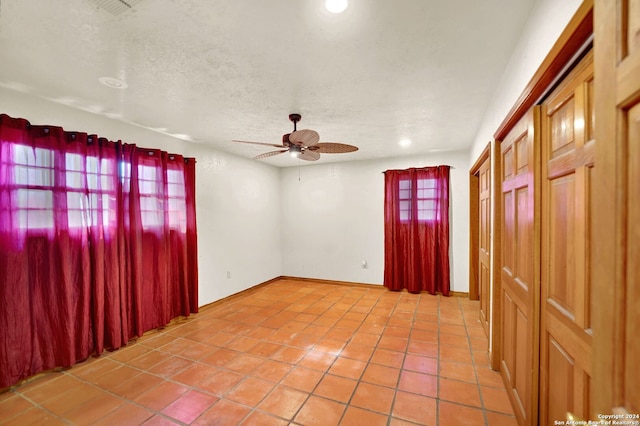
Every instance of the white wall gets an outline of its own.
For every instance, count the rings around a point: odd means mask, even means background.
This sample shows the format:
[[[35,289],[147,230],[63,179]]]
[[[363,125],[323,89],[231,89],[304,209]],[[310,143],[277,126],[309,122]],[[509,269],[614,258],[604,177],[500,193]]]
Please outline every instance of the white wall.
[[[282,275],[376,284],[382,284],[384,269],[384,170],[441,165],[452,165],[451,176],[451,287],[453,291],[468,292],[468,242],[469,210],[468,151],[399,158],[285,168],[281,172],[282,220]],[[361,267],[363,261],[367,262],[368,268]]]
[[[582,0],[538,0],[534,5],[525,27],[499,83],[491,103],[487,109],[471,149],[470,166],[475,162],[489,141],[493,140],[493,135],[539,67],[582,2]]]
[[[141,147],[156,148],[196,158],[196,196],[198,239],[199,283],[199,305],[204,305],[281,275],[280,210],[280,174],[276,168],[209,148],[203,145],[182,140],[85,112],[20,93],[0,88],[0,111],[14,117],[25,118],[33,124],[45,124],[61,126],[65,129],[97,134],[112,140],[120,139],[128,143],[134,143]],[[227,271],[231,272],[231,278],[227,278]]]

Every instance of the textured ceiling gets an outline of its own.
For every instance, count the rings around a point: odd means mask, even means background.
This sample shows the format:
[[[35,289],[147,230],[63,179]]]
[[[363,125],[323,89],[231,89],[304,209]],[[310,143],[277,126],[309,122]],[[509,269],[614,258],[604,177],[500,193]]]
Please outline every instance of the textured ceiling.
[[[297,127],[318,130],[322,142],[341,142],[360,146],[359,152],[323,156],[319,162],[347,161],[469,148],[534,0],[352,0],[344,13],[336,16],[324,10],[324,0],[143,0],[116,14],[96,5],[103,0],[0,0],[0,85],[118,120],[124,121],[250,158],[270,148],[232,143],[232,138],[280,144],[282,135],[294,129],[287,114],[300,112],[303,117]],[[100,84],[98,78],[106,76],[122,79],[129,87],[115,90]],[[260,161],[277,166],[297,165],[301,162],[282,155]],[[407,149],[397,144],[404,137],[414,141]]]

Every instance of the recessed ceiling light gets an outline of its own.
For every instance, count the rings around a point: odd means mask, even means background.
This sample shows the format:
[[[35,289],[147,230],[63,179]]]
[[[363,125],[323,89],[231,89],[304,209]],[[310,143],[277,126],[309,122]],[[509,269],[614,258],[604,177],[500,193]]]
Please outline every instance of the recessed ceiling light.
[[[100,83],[108,87],[116,89],[126,89],[128,86],[125,82],[116,78],[112,77],[105,76],[98,79]]]
[[[330,12],[336,14],[344,12],[348,6],[348,0],[326,0],[325,5],[326,9]]]
[[[405,148],[410,146],[412,142],[411,140],[407,138],[402,138],[398,143],[401,147]]]

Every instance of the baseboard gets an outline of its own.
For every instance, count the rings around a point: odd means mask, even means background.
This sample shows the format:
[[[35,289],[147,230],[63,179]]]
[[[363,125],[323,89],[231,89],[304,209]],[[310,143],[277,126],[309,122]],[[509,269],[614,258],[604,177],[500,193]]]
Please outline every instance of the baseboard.
[[[308,282],[312,282],[324,284],[339,285],[345,285],[358,287],[373,288],[377,288],[384,289],[384,286],[381,284],[359,283],[355,282],[341,281],[312,278],[308,278],[288,276],[280,276],[279,279],[286,280],[291,280]],[[450,296],[457,297],[465,298],[469,298],[469,292],[462,292],[450,291]]]
[[[283,278],[279,276],[253,286],[241,291],[237,293],[232,294],[223,298],[201,306],[199,308],[199,312],[209,309],[218,305],[224,303],[228,302],[242,296],[252,293],[261,288],[267,285],[278,281]]]
[[[316,283],[334,285],[344,285],[357,287],[374,288],[384,288],[381,284],[361,283],[344,281],[332,280],[321,279],[315,278],[310,278],[287,276],[280,276],[279,278],[282,280],[291,280]]]

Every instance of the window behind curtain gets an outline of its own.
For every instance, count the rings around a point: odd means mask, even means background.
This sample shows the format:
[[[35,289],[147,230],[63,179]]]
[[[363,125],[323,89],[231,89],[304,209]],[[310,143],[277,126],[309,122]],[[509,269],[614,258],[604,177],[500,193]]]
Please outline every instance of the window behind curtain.
[[[433,294],[440,292],[445,295],[449,295],[449,166],[439,166],[437,167],[415,168],[404,170],[389,170],[385,172],[385,262],[384,285],[392,290],[406,289],[412,292],[428,291]]]

